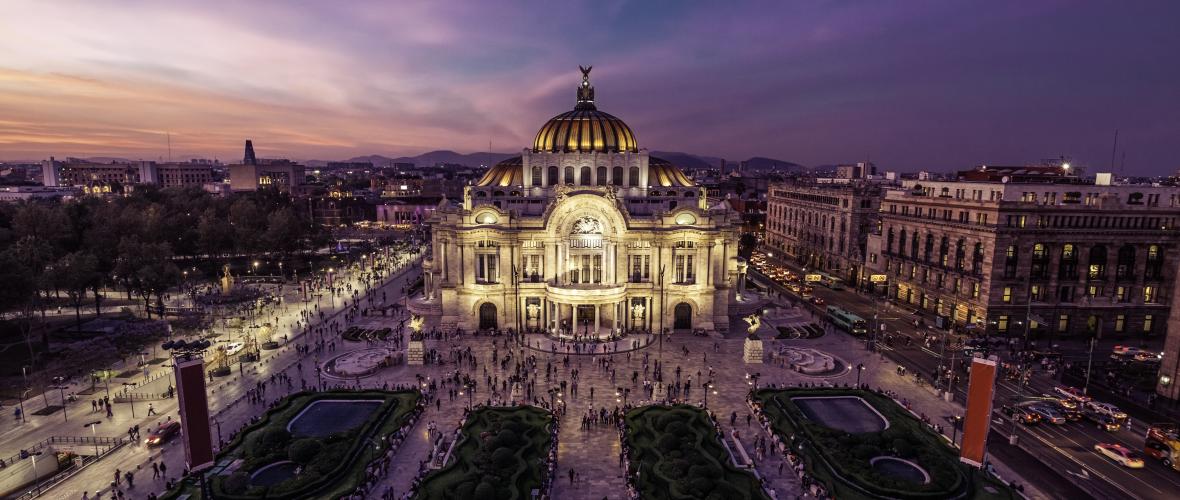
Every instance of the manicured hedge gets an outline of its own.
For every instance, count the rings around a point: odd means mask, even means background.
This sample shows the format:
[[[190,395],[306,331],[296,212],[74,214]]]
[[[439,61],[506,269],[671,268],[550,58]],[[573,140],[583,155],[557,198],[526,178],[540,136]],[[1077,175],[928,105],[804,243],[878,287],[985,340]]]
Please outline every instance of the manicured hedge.
[[[631,470],[639,472],[633,484],[642,499],[705,499],[730,500],[767,498],[755,477],[748,472],[736,469],[731,463],[729,455],[718,441],[714,425],[703,410],[689,405],[648,406],[629,411],[625,417],[627,443],[630,449]]]
[[[789,444],[793,435],[804,442],[796,450],[804,457],[808,471],[823,482],[830,492],[839,498],[894,498],[920,500],[963,497],[977,497],[988,480],[975,470],[959,462],[956,453],[944,440],[902,407],[889,398],[874,392],[854,389],[763,389],[753,393],[775,432]],[[791,398],[798,397],[830,397],[850,396],[864,399],[890,422],[888,428],[878,432],[848,433],[808,419]],[[931,483],[923,484],[880,473],[873,469],[870,460],[878,456],[895,456],[917,463],[930,475]],[[998,485],[1003,494],[996,498],[1008,498],[1012,493],[1006,486]]]
[[[532,406],[486,407],[478,409],[470,414],[462,430],[462,437],[455,450],[450,464],[426,477],[418,490],[417,499],[529,499],[532,490],[541,488],[544,478],[548,471],[546,462],[552,445],[551,430],[555,422],[551,412]]]

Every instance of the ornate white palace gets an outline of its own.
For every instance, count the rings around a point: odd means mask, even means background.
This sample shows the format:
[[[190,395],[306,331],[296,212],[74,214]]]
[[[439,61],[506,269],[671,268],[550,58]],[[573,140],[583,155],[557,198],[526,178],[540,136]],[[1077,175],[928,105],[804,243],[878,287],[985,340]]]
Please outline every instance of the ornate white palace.
[[[541,128],[531,148],[494,166],[476,184],[467,187],[460,205],[444,199],[431,220],[433,241],[430,256],[424,261],[425,291],[410,309],[441,328],[524,330],[549,334],[607,336],[626,332],[699,329],[727,331],[730,309],[739,280],[737,258],[740,216],[724,202],[708,208],[705,191],[674,166],[640,149],[630,128],[618,118],[598,110],[585,68],[575,110],[554,117]]]

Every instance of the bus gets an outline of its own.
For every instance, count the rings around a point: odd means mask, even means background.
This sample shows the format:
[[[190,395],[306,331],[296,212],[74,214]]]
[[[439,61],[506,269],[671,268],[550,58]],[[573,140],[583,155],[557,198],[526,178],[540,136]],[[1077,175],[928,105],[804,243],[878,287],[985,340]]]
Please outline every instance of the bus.
[[[828,306],[827,311],[827,318],[831,321],[838,327],[854,335],[863,335],[867,334],[867,322],[862,318],[850,312],[836,306]]]
[[[820,283],[823,285],[833,290],[843,290],[842,280],[838,278],[825,274],[820,273],[820,278],[821,276]]]

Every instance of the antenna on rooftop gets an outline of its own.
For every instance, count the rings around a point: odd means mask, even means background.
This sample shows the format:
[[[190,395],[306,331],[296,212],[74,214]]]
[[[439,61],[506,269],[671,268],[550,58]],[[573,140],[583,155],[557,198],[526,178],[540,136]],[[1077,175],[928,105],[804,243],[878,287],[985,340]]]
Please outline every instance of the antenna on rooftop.
[[[171,163],[172,161],[171,153],[170,132],[166,132],[167,141],[168,155],[168,162]]]
[[[1115,165],[1115,161],[1116,155],[1118,148],[1118,139],[1119,131],[1117,128],[1114,133],[1114,139],[1112,149],[1112,154],[1110,167],[1113,172]]]

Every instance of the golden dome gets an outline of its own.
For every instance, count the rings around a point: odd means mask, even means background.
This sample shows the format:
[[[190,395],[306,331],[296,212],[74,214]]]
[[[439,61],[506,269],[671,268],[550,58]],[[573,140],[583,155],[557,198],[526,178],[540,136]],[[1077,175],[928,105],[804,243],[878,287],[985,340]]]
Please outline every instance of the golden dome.
[[[540,129],[534,141],[533,152],[639,152],[634,133],[623,121],[607,113],[597,110],[594,101],[594,88],[590,86],[588,76],[590,68],[580,68],[583,74],[583,80],[577,91],[577,102],[574,110],[553,117]]]
[[[475,186],[486,187],[499,187],[518,186],[522,184],[523,170],[523,164],[521,156],[516,156],[501,161],[489,169],[475,184]]]
[[[661,158],[653,157],[649,157],[648,180],[651,187],[691,187],[696,184],[680,169],[670,162]]]

